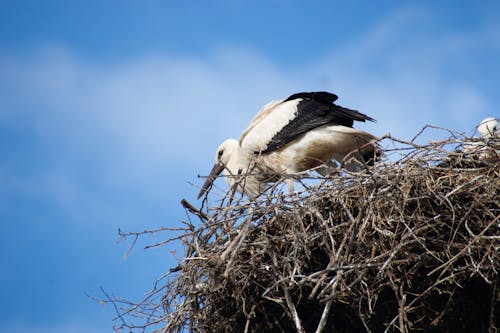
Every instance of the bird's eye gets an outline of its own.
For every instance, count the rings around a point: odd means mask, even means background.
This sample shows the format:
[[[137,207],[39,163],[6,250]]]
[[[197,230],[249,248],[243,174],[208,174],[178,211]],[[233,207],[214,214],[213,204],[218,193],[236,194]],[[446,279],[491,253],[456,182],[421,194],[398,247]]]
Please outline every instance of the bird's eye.
[[[223,155],[224,151],[225,150],[219,150],[218,153],[218,158],[219,158]]]

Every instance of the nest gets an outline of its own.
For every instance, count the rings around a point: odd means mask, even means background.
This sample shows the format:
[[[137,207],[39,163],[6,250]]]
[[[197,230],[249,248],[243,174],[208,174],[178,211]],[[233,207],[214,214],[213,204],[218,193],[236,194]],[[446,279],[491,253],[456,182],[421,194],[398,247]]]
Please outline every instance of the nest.
[[[496,152],[500,145],[498,141],[477,139],[482,148],[466,155],[458,150],[466,139],[453,134],[451,138],[423,146],[384,136],[386,160],[358,173],[345,173],[321,179],[303,180],[300,193],[287,194],[279,183],[257,199],[249,200],[230,191],[214,206],[205,205],[199,209],[182,200],[189,214],[184,227],[175,238],[184,242],[185,256],[146,300],[119,312],[123,327],[138,328],[154,327],[160,332],[411,332],[495,332],[500,325],[499,297],[500,199],[500,159]],[[136,326],[128,324],[124,319],[128,313],[146,321]],[[162,297],[152,302],[152,296]]]

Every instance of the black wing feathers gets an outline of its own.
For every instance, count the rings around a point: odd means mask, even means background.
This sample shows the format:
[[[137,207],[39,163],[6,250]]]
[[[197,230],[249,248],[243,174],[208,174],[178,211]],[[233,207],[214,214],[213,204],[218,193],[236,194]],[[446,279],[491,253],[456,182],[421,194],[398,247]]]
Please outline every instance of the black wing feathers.
[[[292,100],[301,98],[314,100],[320,103],[325,105],[329,105],[336,101],[338,98],[338,96],[332,93],[322,91],[320,92],[303,92],[294,94],[288,97],[284,102]]]
[[[271,139],[266,148],[262,153],[268,153],[280,148],[293,140],[300,135],[305,133],[310,130],[327,124],[344,125],[342,126],[352,127],[354,121],[375,121],[372,118],[355,110],[348,109],[332,103],[337,99],[336,95],[326,92],[312,92],[310,93],[298,93],[290,96],[284,102],[296,99],[302,99],[297,105],[297,115],[280,131]]]

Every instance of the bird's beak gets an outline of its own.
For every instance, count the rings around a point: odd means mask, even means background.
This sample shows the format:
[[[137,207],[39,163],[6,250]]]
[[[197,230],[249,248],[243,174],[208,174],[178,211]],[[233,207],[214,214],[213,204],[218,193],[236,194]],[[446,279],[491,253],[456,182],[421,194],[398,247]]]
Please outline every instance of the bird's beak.
[[[209,188],[218,175],[223,171],[224,167],[225,166],[219,163],[216,163],[213,167],[211,171],[201,189],[197,197],[198,201]]]

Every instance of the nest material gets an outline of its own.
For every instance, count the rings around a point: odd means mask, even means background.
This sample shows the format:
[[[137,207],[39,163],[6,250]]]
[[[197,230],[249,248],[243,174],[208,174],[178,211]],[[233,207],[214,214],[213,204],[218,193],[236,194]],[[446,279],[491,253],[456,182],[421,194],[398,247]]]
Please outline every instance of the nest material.
[[[500,203],[500,158],[494,154],[485,159],[481,152],[466,155],[453,150],[461,139],[454,138],[424,146],[387,138],[396,147],[385,151],[390,154],[396,151],[399,157],[395,162],[380,163],[362,173],[338,175],[312,182],[306,182],[301,193],[284,195],[278,186],[255,200],[234,197],[230,190],[218,206],[199,210],[184,201],[189,213],[186,230],[180,237],[186,248],[185,257],[165,284],[161,301],[164,311],[154,317],[162,332],[379,332],[495,332],[500,325],[499,295]]]

